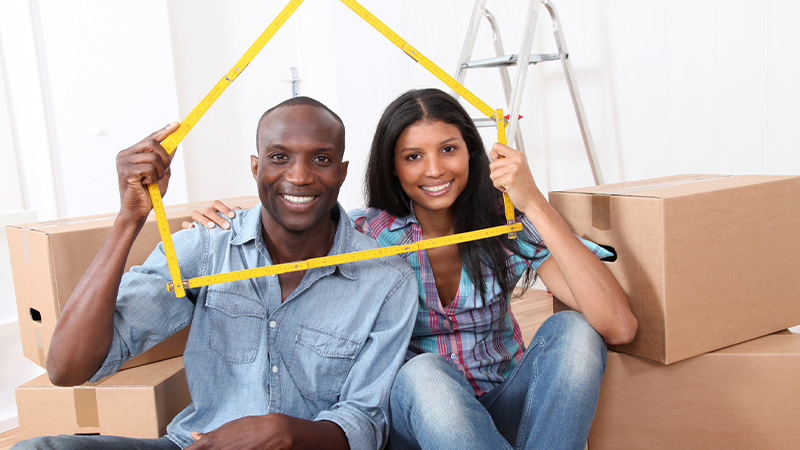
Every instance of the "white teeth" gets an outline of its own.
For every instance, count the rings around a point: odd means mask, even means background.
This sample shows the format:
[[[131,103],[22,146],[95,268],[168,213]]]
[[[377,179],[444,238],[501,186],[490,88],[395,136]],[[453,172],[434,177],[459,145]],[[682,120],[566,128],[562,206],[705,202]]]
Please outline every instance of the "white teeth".
[[[313,196],[305,196],[301,197],[299,196],[283,195],[283,198],[288,201],[292,203],[301,204],[303,204],[311,202],[315,197]]]
[[[449,182],[444,184],[436,186],[422,186],[421,188],[426,191],[434,193],[437,192],[444,190],[452,184],[452,182]]]

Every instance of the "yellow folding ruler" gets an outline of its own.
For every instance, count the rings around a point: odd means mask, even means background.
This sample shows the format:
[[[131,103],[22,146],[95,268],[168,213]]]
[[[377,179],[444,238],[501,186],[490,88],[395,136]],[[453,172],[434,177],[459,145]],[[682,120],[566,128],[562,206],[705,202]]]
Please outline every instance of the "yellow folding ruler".
[[[194,278],[187,280],[182,279],[160,191],[156,182],[148,186],[172,281],[166,285],[169,290],[174,290],[177,297],[185,297],[185,289],[249,278],[283,273],[393,255],[412,251],[449,245],[506,234],[512,239],[523,226],[515,221],[513,205],[507,194],[503,194],[505,215],[507,220],[507,225],[419,241],[413,244],[389,247],[379,249],[315,258],[309,260]],[[232,68],[181,122],[179,128],[161,143],[169,155],[223,92],[241,73],[278,30],[296,10],[304,0],[291,0]],[[340,0],[398,47],[487,116],[496,119],[498,142],[506,145],[505,123],[501,109],[494,110],[409,44],[372,14],[354,0]]]

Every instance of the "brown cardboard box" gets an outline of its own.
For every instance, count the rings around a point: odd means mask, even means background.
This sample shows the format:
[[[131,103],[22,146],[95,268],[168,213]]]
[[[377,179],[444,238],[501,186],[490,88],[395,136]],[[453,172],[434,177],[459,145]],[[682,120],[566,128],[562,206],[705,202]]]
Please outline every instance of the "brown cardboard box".
[[[106,239],[117,214],[93,216],[32,224],[7,226],[7,232],[22,343],[24,356],[44,367],[52,333],[66,300]],[[189,329],[184,329],[147,352],[127,362],[122,368],[127,368],[182,355]],[[143,262],[161,240],[154,216],[152,212],[146,224],[137,238],[127,260],[126,269]],[[180,230],[181,222],[189,218],[193,209],[208,206],[209,201],[165,207],[172,233]],[[258,197],[250,196],[223,200],[229,205],[249,207],[258,203]]]
[[[606,370],[588,444],[590,450],[661,449],[796,449],[800,441],[800,390],[797,385],[800,368],[800,340],[787,330],[666,366],[621,353],[609,352]]]
[[[633,312],[640,323],[633,343],[609,348],[667,364],[800,324],[800,275],[800,176],[755,176],[682,175],[671,177],[569,190],[550,193],[550,202],[578,236],[615,248],[618,260],[606,263],[628,296]],[[555,311],[564,308],[556,301]]]
[[[174,416],[188,405],[190,398],[182,358],[178,357],[118,372],[96,383],[88,383],[78,387],[58,387],[51,384],[45,374],[18,387],[16,392],[20,437],[26,439],[34,437],[64,434],[96,434],[146,438],[158,438],[165,435],[167,426]]]

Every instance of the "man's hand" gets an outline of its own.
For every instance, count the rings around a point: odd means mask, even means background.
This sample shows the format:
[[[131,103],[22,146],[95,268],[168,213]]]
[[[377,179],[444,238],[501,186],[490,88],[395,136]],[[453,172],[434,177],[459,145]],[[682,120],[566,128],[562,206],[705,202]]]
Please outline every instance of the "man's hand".
[[[340,449],[345,449],[349,448],[346,436],[340,427],[331,421],[309,421],[275,413],[262,416],[248,416],[229,422],[215,430],[204,434],[197,432],[192,432],[192,437],[196,442],[187,448],[192,450],[215,449],[264,449],[273,450],[296,449],[317,449],[321,448]]]
[[[152,207],[147,185],[157,182],[163,197],[166,192],[170,175],[169,165],[176,152],[169,155],[160,144],[165,138],[178,129],[179,123],[173,122],[129,148],[120,152],[117,156],[117,167],[121,204],[120,216],[135,222],[143,222],[147,217]]]

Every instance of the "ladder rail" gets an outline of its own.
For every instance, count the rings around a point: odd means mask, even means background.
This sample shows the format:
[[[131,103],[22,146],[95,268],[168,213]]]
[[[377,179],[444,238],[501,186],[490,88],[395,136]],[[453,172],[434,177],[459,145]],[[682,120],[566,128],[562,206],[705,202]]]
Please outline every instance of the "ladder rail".
[[[463,64],[470,60],[475,43],[480,22],[481,14],[480,12],[485,10],[485,6],[486,0],[475,0],[472,14],[463,46],[456,71],[455,79],[462,85],[466,74]],[[456,95],[455,91],[451,91],[451,95]]]
[[[513,87],[511,103],[509,106],[510,112],[510,118],[507,133],[510,136],[516,136],[520,106],[529,64],[530,56],[538,15],[538,8],[542,0],[530,0],[528,10],[525,21],[525,30],[520,50],[518,54],[519,62],[516,76],[516,80]]]
[[[503,43],[495,17],[491,12],[484,8],[482,13],[490,25],[492,32],[492,38],[494,50],[497,57],[502,57],[505,53]],[[499,66],[499,71],[505,99],[508,106],[512,97],[512,90],[508,68],[504,66]],[[513,137],[515,144],[515,148],[525,154],[525,147],[523,142],[521,130],[518,127],[512,135],[509,129],[509,135]],[[511,117],[519,117],[513,116],[513,112]]]
[[[596,154],[592,136],[586,116],[579,90],[575,81],[574,70],[572,66],[563,32],[560,25],[560,19],[555,7],[550,0],[541,0],[542,4],[546,7],[551,17],[553,26],[553,31],[565,76],[572,100],[584,144],[594,180],[596,185],[604,184],[604,178]]]

